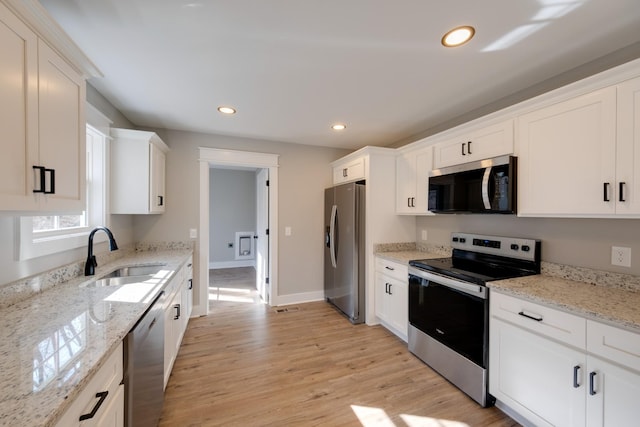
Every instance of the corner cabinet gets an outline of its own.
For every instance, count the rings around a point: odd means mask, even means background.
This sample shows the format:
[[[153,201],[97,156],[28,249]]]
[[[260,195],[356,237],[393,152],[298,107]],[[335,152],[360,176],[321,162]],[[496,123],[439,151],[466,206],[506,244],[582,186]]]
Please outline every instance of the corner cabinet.
[[[3,135],[0,145],[3,154],[0,160],[0,210],[6,211],[59,212],[77,212],[85,209],[86,154],[85,143],[85,75],[71,62],[61,56],[24,21],[0,2],[0,97],[3,101],[0,107],[0,125]]]
[[[380,257],[376,257],[376,276],[375,281],[376,315],[384,326],[406,342],[408,331],[408,266],[384,259]]]
[[[428,185],[429,173],[433,167],[432,156],[432,147],[428,147],[418,150],[400,153],[396,159],[396,213],[401,214],[419,215],[420,214],[431,214],[428,210]]]
[[[166,203],[165,186],[165,173],[166,153],[170,150],[167,146],[155,133],[142,131],[123,129],[111,129],[111,135],[114,139],[111,143],[111,214],[158,214],[164,212]]]
[[[640,335],[534,303],[492,291],[490,306],[490,393],[497,398],[499,407],[503,405],[537,426],[575,426],[602,427],[635,426],[640,415],[637,397],[640,392]]]

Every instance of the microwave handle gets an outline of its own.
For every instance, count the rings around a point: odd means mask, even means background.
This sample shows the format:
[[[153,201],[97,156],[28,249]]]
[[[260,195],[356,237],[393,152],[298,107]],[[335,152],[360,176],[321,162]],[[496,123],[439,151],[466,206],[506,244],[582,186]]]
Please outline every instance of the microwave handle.
[[[491,205],[489,197],[489,183],[492,167],[486,167],[482,181],[482,198],[485,209],[489,210],[491,209]]]

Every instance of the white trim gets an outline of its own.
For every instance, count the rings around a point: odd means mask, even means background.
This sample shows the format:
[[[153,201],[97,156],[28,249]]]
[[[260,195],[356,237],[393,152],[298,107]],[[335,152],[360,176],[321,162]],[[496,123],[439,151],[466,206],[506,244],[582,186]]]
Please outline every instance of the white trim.
[[[93,127],[100,132],[104,134],[105,138],[112,139],[110,136],[110,128],[113,123],[110,119],[94,106],[87,101],[85,104],[85,119],[87,124]]]
[[[84,78],[95,77],[105,77],[98,68],[84,53],[70,37],[65,32],[59,24],[54,20],[46,9],[42,6],[38,0],[2,0],[14,13],[43,39],[51,47],[64,57],[74,69],[82,74]]]
[[[279,296],[278,300],[278,304],[271,304],[276,306],[286,305],[307,303],[308,302],[323,301],[325,297],[324,295],[324,291],[315,291],[311,292],[301,293],[295,294],[291,294]]]
[[[278,305],[280,298],[278,294],[278,163],[279,155],[275,154],[249,152],[203,147],[199,147],[199,161],[200,165],[199,172],[200,179],[199,188],[199,199],[200,203],[199,214],[199,221],[200,235],[198,247],[198,260],[199,270],[197,288],[199,297],[198,304],[193,307],[193,312],[202,315],[208,315],[208,291],[209,271],[208,267],[209,262],[209,167],[223,166],[259,168],[269,169],[270,190],[269,195],[269,227],[270,231],[269,248],[269,281],[271,300],[269,305]]]
[[[209,262],[209,269],[222,269],[226,268],[249,267],[255,267],[255,260],[239,260],[235,261],[227,261]]]

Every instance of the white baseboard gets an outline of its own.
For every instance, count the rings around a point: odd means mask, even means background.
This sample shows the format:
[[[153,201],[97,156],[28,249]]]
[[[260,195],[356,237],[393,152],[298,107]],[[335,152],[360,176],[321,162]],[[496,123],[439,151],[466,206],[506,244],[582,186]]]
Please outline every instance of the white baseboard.
[[[250,260],[241,260],[233,261],[209,262],[209,269],[235,268],[240,267],[255,267],[255,259]]]
[[[315,292],[296,293],[298,294],[281,295],[272,298],[272,306],[278,306],[285,305],[298,304],[317,301],[321,301],[325,299],[324,291],[313,291]]]

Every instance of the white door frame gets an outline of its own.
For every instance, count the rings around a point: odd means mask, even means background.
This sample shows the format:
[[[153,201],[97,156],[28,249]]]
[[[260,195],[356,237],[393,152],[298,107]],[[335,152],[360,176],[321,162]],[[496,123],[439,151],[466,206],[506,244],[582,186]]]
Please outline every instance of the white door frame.
[[[229,167],[244,167],[260,169],[264,168],[269,170],[270,189],[269,194],[269,261],[268,272],[270,292],[270,306],[278,305],[278,249],[278,160],[279,155],[263,153],[238,151],[205,147],[199,147],[200,177],[199,237],[199,304],[193,308],[194,315],[208,315],[208,305],[209,260],[209,169],[216,166]]]

